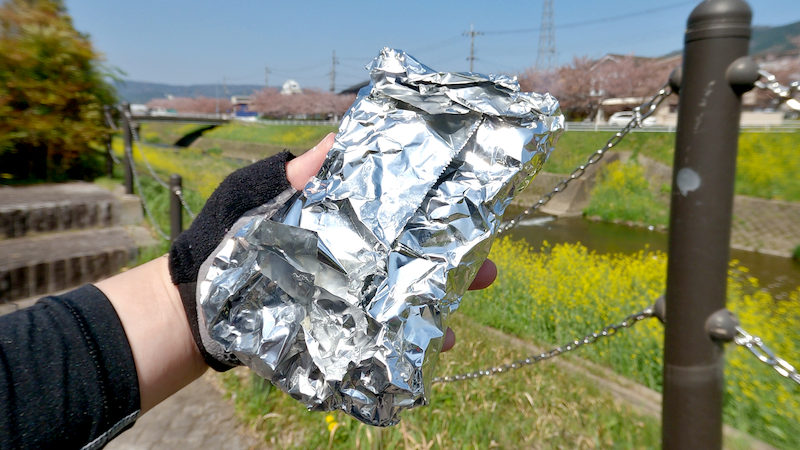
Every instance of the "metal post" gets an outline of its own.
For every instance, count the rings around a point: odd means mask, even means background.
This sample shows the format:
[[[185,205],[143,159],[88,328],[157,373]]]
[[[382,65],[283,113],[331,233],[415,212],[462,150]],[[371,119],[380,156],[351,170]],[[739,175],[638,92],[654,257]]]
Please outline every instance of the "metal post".
[[[170,233],[171,241],[174,242],[175,240],[182,231],[182,214],[180,197],[182,190],[182,177],[177,174],[172,174],[170,177]]]
[[[123,127],[124,149],[123,161],[124,165],[124,172],[125,194],[133,194],[132,149],[133,134],[132,133],[132,126],[130,118],[130,103],[122,103],[121,119]]]
[[[681,80],[671,202],[666,303],[662,444],[664,449],[722,448],[723,343],[712,340],[706,328],[706,320],[715,312],[725,308],[731,218],[742,84],[730,78],[747,54],[750,35],[751,10],[743,0],[706,0],[696,7],[688,18]]]
[[[112,138],[109,136],[106,140],[106,152],[105,156],[106,166],[106,173],[109,178],[113,177],[113,163],[114,165],[112,153],[113,152],[112,145]]]

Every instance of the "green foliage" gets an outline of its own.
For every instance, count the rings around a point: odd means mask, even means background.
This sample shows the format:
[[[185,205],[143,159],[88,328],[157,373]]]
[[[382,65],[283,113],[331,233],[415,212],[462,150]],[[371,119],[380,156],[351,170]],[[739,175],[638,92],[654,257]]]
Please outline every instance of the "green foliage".
[[[649,306],[665,290],[666,254],[645,250],[632,254],[599,255],[579,244],[562,244],[534,249],[524,243],[505,238],[495,243],[490,257],[498,266],[500,277],[489,289],[470,292],[463,300],[459,312],[479,322],[514,334],[526,340],[534,340],[544,346],[563,344]],[[726,423],[780,447],[800,448],[800,386],[781,377],[742,348],[728,347],[726,353],[726,389],[724,411]],[[788,301],[776,301],[745,268],[733,261],[728,278],[728,305],[749,332],[760,337],[777,355],[797,355],[799,350],[796,330],[800,329],[800,286],[789,295]],[[656,320],[648,320],[613,337],[579,351],[580,356],[609,366],[616,372],[632,378],[654,389],[661,389],[663,329]]]
[[[603,167],[599,173],[599,179],[592,193],[589,205],[584,212],[590,216],[598,216],[607,221],[622,221],[640,223],[651,225],[666,225],[668,218],[668,200],[664,195],[658,196],[651,191],[650,185],[644,174],[644,169],[640,165],[632,161],[625,164],[618,160]]]
[[[92,164],[87,169],[83,164],[93,158],[87,154],[98,153],[92,146],[103,141],[108,134],[103,119],[103,105],[115,103],[113,90],[105,81],[98,67],[99,58],[87,37],[74,29],[70,18],[60,0],[9,0],[0,5],[0,163],[5,179],[42,179],[55,180],[70,177],[90,177],[94,175]]]
[[[797,150],[800,146],[800,132],[775,133],[767,132],[745,131],[740,133],[739,142],[735,194],[788,201],[800,201],[800,160],[797,156]],[[585,162],[589,154],[602,147],[613,134],[608,132],[567,132],[560,137],[557,147],[544,167],[544,171],[556,173],[569,173],[577,166]],[[635,132],[627,135],[614,150],[631,151],[634,158],[639,155],[646,156],[669,166],[673,165],[675,133],[647,132]]]
[[[756,197],[789,201],[800,201],[800,156],[797,151],[800,147],[800,132],[788,133],[764,133],[742,132],[739,139],[739,152],[737,160],[736,187],[736,193]]]
[[[585,132],[566,132],[561,135],[555,149],[542,170],[554,173],[569,173],[579,165],[584,163],[591,154],[604,146],[607,141],[614,135],[610,132],[592,131]],[[658,132],[634,132],[628,134],[624,139],[614,150],[619,151],[630,151],[635,155],[642,154],[671,166],[674,149],[674,133]]]
[[[797,262],[800,262],[800,245],[799,245],[797,246],[796,246],[793,252],[792,259]]]
[[[263,437],[265,446],[271,448],[589,448],[650,448],[659,446],[659,427],[656,419],[638,414],[614,399],[612,394],[580,374],[554,364],[542,364],[499,376],[463,382],[433,385],[429,405],[404,412],[398,425],[386,428],[375,428],[361,423],[341,412],[308,412],[302,404],[277,389],[269,390],[243,368],[224,373],[220,376],[239,413]],[[441,355],[435,373],[445,375],[477,370],[500,361],[511,361],[532,351],[523,345],[458,313],[448,322],[458,336],[458,344],[449,352]]]

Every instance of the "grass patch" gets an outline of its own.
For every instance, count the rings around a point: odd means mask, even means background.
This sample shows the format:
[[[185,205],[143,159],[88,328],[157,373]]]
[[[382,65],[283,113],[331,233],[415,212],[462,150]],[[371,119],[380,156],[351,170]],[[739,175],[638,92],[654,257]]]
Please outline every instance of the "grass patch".
[[[462,303],[461,312],[480,323],[535,341],[558,344],[601,328],[647,306],[665,290],[666,254],[644,250],[636,254],[597,255],[579,244],[563,244],[534,249],[523,243],[505,238],[495,244],[491,256],[500,269],[501,278],[489,289],[469,293]],[[800,386],[779,376],[745,350],[730,346],[727,353],[726,384],[724,411],[726,423],[777,446],[788,448],[800,448]],[[728,280],[729,308],[736,313],[746,330],[761,337],[776,354],[791,358],[799,353],[797,331],[800,327],[800,286],[791,293],[788,301],[777,302],[759,286],[758,280],[749,276],[747,268],[733,263]],[[657,390],[662,388],[663,329],[654,319],[623,332],[614,338],[580,351],[581,356],[610,367],[615,371]]]
[[[653,192],[653,188],[645,176],[644,168],[633,160],[625,163],[618,160],[604,166],[600,171],[597,183],[592,191],[590,202],[584,213],[589,216],[599,216],[602,220],[612,222],[630,222],[648,225],[667,225],[669,213],[669,196],[660,192]]]
[[[498,376],[464,382],[434,385],[430,405],[404,412],[400,425],[382,429],[364,425],[343,413],[308,412],[300,403],[275,388],[271,392],[245,368],[220,375],[239,412],[263,437],[268,447],[281,448],[469,448],[652,448],[657,447],[660,439],[659,423],[654,419],[634,413],[625,405],[617,403],[611,394],[585,378],[553,364],[546,363]],[[457,314],[451,322],[460,340],[453,350],[441,356],[439,372],[445,374],[466,372],[484,367],[488,364],[515,359],[526,352],[510,340],[502,341],[471,320]]]

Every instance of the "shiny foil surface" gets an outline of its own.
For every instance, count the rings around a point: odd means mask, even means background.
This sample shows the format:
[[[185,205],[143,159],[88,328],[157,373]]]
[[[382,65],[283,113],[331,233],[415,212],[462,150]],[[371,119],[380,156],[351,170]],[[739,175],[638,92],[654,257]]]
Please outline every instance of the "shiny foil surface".
[[[318,175],[301,192],[289,191],[241,218],[200,270],[197,299],[209,336],[256,372],[313,410],[340,409],[368,424],[383,426],[397,424],[401,410],[427,403],[448,315],[454,311],[487,255],[503,214],[513,196],[527,185],[546,160],[564,124],[557,100],[548,94],[522,93],[515,79],[507,76],[436,72],[401,51],[386,48],[368,66],[371,78],[343,119],[334,144]]]

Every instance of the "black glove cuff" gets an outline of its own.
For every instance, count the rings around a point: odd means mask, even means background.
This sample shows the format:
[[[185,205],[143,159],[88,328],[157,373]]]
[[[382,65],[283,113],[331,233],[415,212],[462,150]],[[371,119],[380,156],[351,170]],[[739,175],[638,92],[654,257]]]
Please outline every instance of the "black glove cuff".
[[[190,227],[178,236],[171,248],[169,261],[172,280],[174,284],[195,282],[200,266],[216,247],[236,220],[246,212],[267,202],[291,186],[286,177],[285,166],[294,156],[287,151],[277,154],[231,173],[212,194]]]

